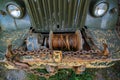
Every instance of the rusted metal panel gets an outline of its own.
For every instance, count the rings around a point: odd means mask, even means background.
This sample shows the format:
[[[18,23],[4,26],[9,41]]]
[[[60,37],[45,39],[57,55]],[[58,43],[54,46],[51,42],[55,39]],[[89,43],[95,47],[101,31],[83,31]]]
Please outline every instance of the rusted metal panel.
[[[89,29],[92,36],[92,40],[93,39],[95,44],[100,48],[98,49],[102,49],[104,47],[100,46],[104,43],[107,43],[108,45],[108,49],[109,49],[112,56],[110,56],[114,59],[119,59],[120,57],[120,45],[119,47],[120,43],[120,39],[117,34],[115,30],[105,30],[93,29]]]
[[[0,57],[6,57],[5,66],[11,69],[15,69],[15,66],[17,69],[21,69],[28,71],[28,72],[35,68],[47,68],[48,71],[53,73],[46,74],[45,76],[49,76],[53,74],[57,72],[53,70],[57,67],[57,69],[64,68],[73,68],[76,72],[77,73],[81,73],[79,72],[84,71],[84,68],[103,68],[112,66],[114,64],[111,62],[115,61],[120,60],[120,39],[118,35],[119,31],[119,20],[117,26],[117,29],[118,33],[116,33],[116,30],[106,29],[87,28],[85,27],[83,28],[84,24],[89,2],[91,0],[24,0],[30,16],[32,25],[36,29],[40,30],[44,32],[48,32],[51,30],[55,32],[57,30],[65,32],[67,31],[70,32],[73,30],[84,28],[80,31],[82,34],[78,33],[75,37],[75,35],[69,35],[72,33],[67,34],[59,33],[59,36],[57,33],[52,37],[46,41],[50,42],[48,40],[52,39],[56,40],[52,42],[59,41],[57,45],[63,42],[67,42],[67,46],[69,51],[64,51],[63,49],[57,50],[51,48],[44,45],[44,48],[39,47],[38,38],[34,36],[33,35],[33,40],[30,40],[28,35],[30,31],[26,30],[11,32],[1,32],[0,37],[0,43],[2,43],[0,47],[0,51],[2,55],[0,53]],[[82,48],[75,50],[69,50],[69,46],[70,40],[76,45],[79,43],[78,46]],[[38,45],[36,49],[26,49],[27,43],[28,42],[24,43],[26,41],[30,42],[34,45]],[[86,44],[87,42],[88,46],[85,45],[85,47],[91,47],[88,49],[83,48],[82,39]],[[61,35],[65,35],[64,40],[60,40],[60,34]],[[48,34],[41,35],[48,38],[51,36]],[[12,50],[12,46],[8,45],[11,43],[13,45],[13,49]],[[39,73],[40,76],[45,75],[41,73]],[[42,40],[42,44],[45,44],[44,43],[43,38]],[[40,33],[35,33],[33,34],[42,34]],[[78,40],[72,41],[73,40],[74,40],[74,38]],[[8,47],[6,51],[6,49],[7,45]],[[33,33],[30,33],[31,36]],[[24,36],[27,35],[27,37]],[[60,48],[62,48],[61,45]],[[1,63],[3,63],[2,60]],[[112,2],[111,0],[109,1]],[[74,46],[73,44],[72,47]]]
[[[9,44],[13,44],[15,46],[12,48],[19,48],[22,44],[24,41],[25,37],[27,34],[28,30],[26,29],[24,30],[19,30],[10,32],[8,31],[4,31],[0,32],[0,60],[4,60],[5,59],[5,55],[7,47]]]

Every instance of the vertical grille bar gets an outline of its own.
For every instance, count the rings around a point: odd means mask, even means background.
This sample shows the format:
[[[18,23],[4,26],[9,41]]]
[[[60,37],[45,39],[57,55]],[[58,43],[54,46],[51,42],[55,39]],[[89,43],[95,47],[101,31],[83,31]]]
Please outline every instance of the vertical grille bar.
[[[90,1],[91,0],[86,0],[85,5],[83,9],[84,9],[82,15],[80,26],[81,27],[83,27],[85,23],[86,15]]]
[[[48,8],[49,16],[49,27],[51,30],[53,25],[52,20],[53,22],[52,15],[52,5],[51,1],[53,0],[47,0],[48,4]]]
[[[47,10],[45,9],[48,9],[46,5],[46,0],[42,0],[43,8],[45,16],[45,23],[46,27],[45,25],[46,28],[45,29],[49,28],[48,18],[47,14]]]
[[[47,31],[54,30],[60,30],[58,31],[63,30],[64,32],[64,29],[68,29],[73,30],[80,29],[84,26],[85,22],[86,15],[87,13],[87,8],[88,10],[90,0],[24,0],[25,3],[29,14],[31,19],[32,25],[33,26],[35,26],[35,28],[39,28],[39,30]],[[59,25],[59,28],[57,28],[57,25]]]
[[[54,11],[53,15],[54,13],[55,24],[57,25],[58,24],[58,20],[57,11],[57,0],[53,0]]]
[[[24,0],[26,7],[29,7],[27,9],[29,14],[31,18],[30,20],[31,20],[33,26],[36,26],[34,19],[35,18],[33,14],[32,16],[32,11],[30,7],[30,4],[28,0]]]
[[[73,11],[72,6],[73,0],[69,0],[69,2],[68,9],[69,7],[68,12],[68,26],[72,26],[71,23],[71,19],[72,15],[71,17],[72,13],[72,9]]]
[[[39,20],[37,11],[35,3],[37,3],[33,1],[35,0],[28,0],[32,2],[30,2],[32,6],[31,9],[33,10],[36,20],[37,25],[36,28],[39,24],[40,26],[40,20]]]
[[[43,20],[45,19],[43,19],[42,10],[41,8],[43,8],[39,5],[41,5],[40,2],[41,4],[41,0],[37,0],[38,12],[40,14],[38,14],[41,24],[41,29],[44,25],[44,24]]]
[[[68,11],[68,4],[67,0],[64,0],[64,27],[68,26],[67,25],[67,21],[68,17],[67,15],[68,13],[67,9]]]
[[[79,0],[78,5],[78,9],[77,7],[78,11],[77,9],[78,13],[77,11],[76,15],[77,13],[76,18],[76,26],[80,26],[80,24],[79,24],[81,20],[80,20],[82,16],[81,15],[81,11],[82,13],[81,8],[82,10],[82,5],[84,5],[84,0]]]
[[[60,28],[62,25],[62,11],[63,13],[62,8],[63,10],[62,5],[62,1],[64,0],[59,0],[58,5],[59,3],[59,13],[58,14],[59,18],[59,22]]]
[[[48,2],[48,7],[50,19],[52,19],[52,13],[51,10],[52,12],[51,8],[52,10],[51,5],[51,0],[47,0]]]
[[[74,8],[73,9],[72,22],[72,26],[75,26],[75,21],[77,8],[78,0],[74,0],[74,5],[73,6]]]

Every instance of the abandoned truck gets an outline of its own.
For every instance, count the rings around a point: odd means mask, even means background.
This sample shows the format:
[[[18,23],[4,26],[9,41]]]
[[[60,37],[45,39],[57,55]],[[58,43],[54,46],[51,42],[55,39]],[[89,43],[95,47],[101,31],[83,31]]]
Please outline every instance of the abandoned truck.
[[[82,72],[87,68],[105,68],[114,65],[114,62],[120,60],[120,16],[119,12],[120,8],[120,0],[0,0],[0,64],[9,69],[20,69],[36,74],[40,76],[50,76],[54,75],[57,71],[62,68],[70,68],[74,70],[78,74]],[[41,73],[34,70],[35,68],[45,69],[49,72],[46,74]]]

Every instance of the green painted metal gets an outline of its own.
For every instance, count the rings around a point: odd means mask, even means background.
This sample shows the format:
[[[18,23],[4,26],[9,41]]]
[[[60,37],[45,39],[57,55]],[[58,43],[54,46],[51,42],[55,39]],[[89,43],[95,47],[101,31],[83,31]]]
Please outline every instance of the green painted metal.
[[[51,30],[55,32],[64,32],[68,31],[71,32],[76,30],[77,29],[82,29],[80,28],[84,27],[85,20],[87,12],[89,5],[90,0],[35,0],[37,1],[31,0],[24,0],[24,1],[27,6],[26,5],[28,12],[31,14],[29,14],[31,18],[32,23],[31,21],[33,27],[41,32],[49,32]]]

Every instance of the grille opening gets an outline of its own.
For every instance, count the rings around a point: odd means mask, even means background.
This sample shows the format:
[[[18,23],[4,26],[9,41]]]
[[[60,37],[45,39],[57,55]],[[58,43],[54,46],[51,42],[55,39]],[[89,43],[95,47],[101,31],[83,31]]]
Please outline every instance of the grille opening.
[[[58,30],[60,27],[58,24],[57,26]]]

